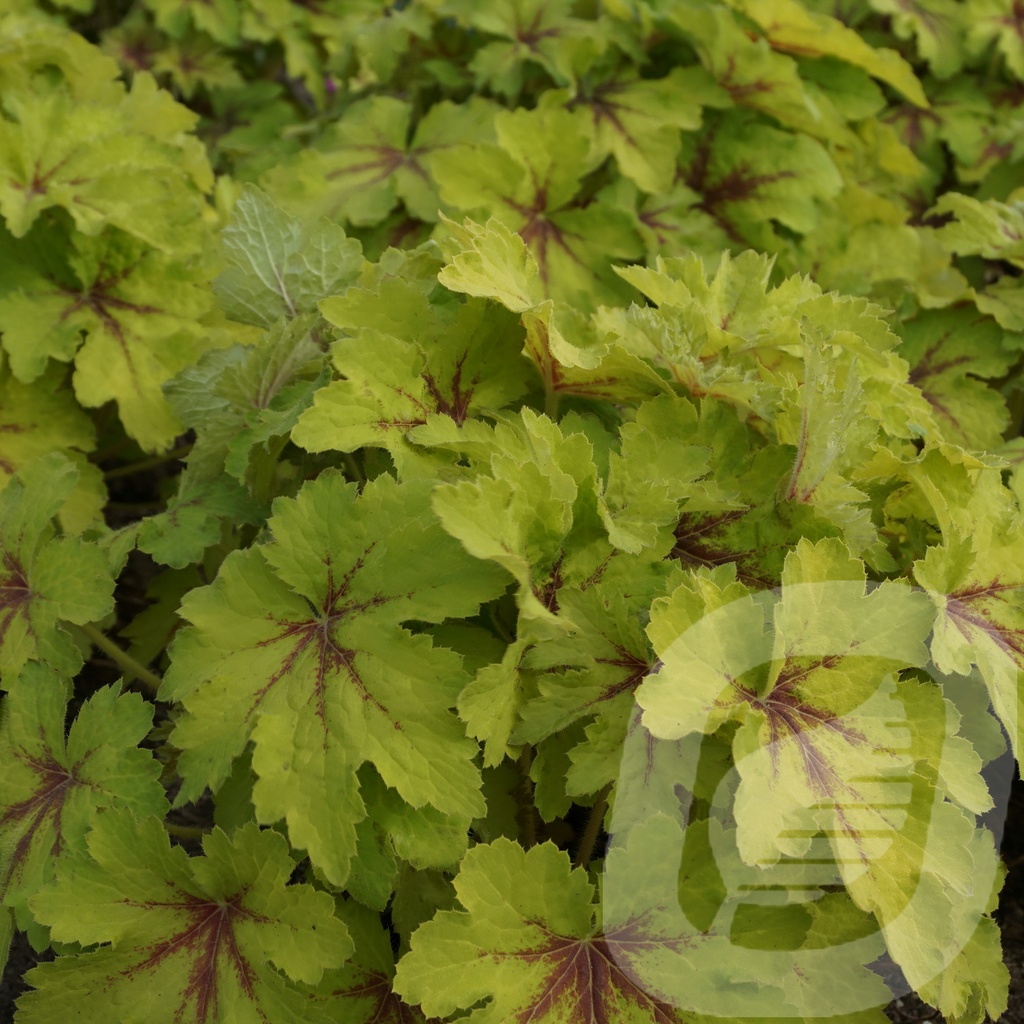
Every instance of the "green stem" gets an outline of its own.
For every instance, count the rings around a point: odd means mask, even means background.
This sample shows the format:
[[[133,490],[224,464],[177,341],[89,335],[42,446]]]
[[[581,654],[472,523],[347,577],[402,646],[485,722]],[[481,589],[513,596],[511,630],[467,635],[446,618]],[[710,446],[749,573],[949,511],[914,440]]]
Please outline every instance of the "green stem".
[[[544,413],[551,419],[556,422],[558,417],[559,399],[559,393],[549,384],[546,391]]]
[[[161,678],[149,670],[105,635],[90,624],[86,624],[79,627],[89,639],[93,645],[112,658],[127,676],[136,678],[155,697],[162,683]]]
[[[516,797],[519,808],[519,818],[523,839],[524,846],[528,849],[537,844],[537,831],[536,812],[533,801],[533,785],[530,776],[530,770],[532,762],[532,748],[527,744],[523,749],[520,759],[520,767],[522,776],[521,783],[517,788]]]
[[[188,443],[177,447],[163,454],[153,456],[114,468],[104,472],[104,480],[108,481],[148,470],[181,458],[191,452],[192,444]]]
[[[357,461],[352,454],[347,452],[342,454],[342,461],[350,480],[357,483],[361,487],[365,482],[365,476]]]
[[[181,839],[192,840],[200,840],[207,834],[203,829],[193,826],[185,826],[165,821],[164,824],[164,829],[171,835]]]
[[[1007,435],[1009,440],[1020,436],[1024,427],[1024,388],[1014,388],[1006,398],[1006,402],[1010,415],[1010,425]]]
[[[285,434],[267,442],[267,449],[254,452],[251,462],[248,480],[251,492],[255,500],[263,504],[269,504],[277,492],[277,474],[280,456],[288,442],[289,438]]]
[[[601,829],[607,808],[607,803],[612,784],[608,783],[599,793],[591,811],[585,831],[581,839],[575,858],[575,864],[586,869],[591,858],[597,837]]]
[[[499,638],[509,645],[513,644],[516,641],[514,637],[499,619],[496,606],[492,603],[488,608],[488,616],[493,627]]]

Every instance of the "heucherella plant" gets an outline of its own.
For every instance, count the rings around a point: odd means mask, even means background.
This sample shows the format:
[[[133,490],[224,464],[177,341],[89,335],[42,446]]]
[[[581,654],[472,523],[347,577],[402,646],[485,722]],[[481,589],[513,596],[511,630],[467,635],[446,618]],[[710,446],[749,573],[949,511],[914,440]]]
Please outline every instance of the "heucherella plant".
[[[1024,70],[1020,10],[1008,2],[756,0],[362,0],[103,3],[0,0],[0,947],[36,959],[17,998],[13,1024],[279,1024],[400,1022],[682,1024],[763,1020],[883,1024],[888,1003],[913,991],[955,1024],[997,1020],[1010,999],[996,910],[1007,872],[999,852],[1009,779],[1024,743],[1024,397]]]

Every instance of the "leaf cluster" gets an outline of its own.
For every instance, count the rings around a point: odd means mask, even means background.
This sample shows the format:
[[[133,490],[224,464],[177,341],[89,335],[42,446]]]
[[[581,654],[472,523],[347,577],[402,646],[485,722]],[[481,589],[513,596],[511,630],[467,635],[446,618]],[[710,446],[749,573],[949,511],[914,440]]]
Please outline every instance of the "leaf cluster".
[[[1024,562],[1021,353],[1024,348],[1024,25],[1011,0],[606,0],[315,0],[5,1],[0,18],[0,950],[16,928],[53,957],[30,971],[15,1022],[609,1021],[885,1019],[884,961],[953,1024],[997,1019],[1008,997],[993,910],[1005,875],[990,822],[1001,813],[985,779],[1021,753]]]

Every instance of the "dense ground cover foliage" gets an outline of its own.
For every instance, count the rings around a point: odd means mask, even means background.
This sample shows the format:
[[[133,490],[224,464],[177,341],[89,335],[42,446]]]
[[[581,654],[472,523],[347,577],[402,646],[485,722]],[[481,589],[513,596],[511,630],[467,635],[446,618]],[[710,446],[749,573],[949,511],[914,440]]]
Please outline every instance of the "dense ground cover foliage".
[[[658,1022],[836,1017],[871,1024],[895,993],[914,991],[957,1024],[976,1024],[1006,1008],[1007,979],[992,913],[1001,887],[999,786],[1020,752],[1024,639],[1024,394],[1024,9],[1017,0],[408,0],[0,1],[0,952],[17,929],[53,958],[30,971],[17,1022]]]

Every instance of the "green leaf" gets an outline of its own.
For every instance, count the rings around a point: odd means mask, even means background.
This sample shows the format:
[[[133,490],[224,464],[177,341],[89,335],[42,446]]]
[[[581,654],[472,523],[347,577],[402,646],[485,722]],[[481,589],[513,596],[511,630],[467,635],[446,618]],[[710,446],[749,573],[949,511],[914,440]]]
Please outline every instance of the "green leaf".
[[[550,403],[556,403],[561,396],[574,395],[601,400],[632,401],[670,392],[670,387],[643,361],[600,335],[594,323],[572,306],[545,298],[538,263],[522,238],[493,217],[484,227],[468,219],[460,225],[443,217],[449,235],[440,241],[448,261],[437,276],[449,289],[477,296],[493,298],[515,312],[520,312],[526,331],[524,352],[537,368]]]
[[[578,197],[582,179],[595,168],[589,139],[569,110],[554,107],[500,112],[493,117],[498,144],[457,146],[436,155],[430,163],[444,202],[481,220],[495,217],[522,238],[537,262],[542,297],[562,298],[588,310],[601,301],[618,302],[622,290],[608,270],[609,260],[628,260],[640,255],[631,215],[600,195],[584,203]]]
[[[235,0],[215,0],[198,8],[181,0],[147,0],[145,5],[153,14],[157,25],[172,37],[178,38],[192,25],[225,46],[238,46],[239,6]]]
[[[123,89],[115,80],[119,73],[117,63],[85,40],[81,35],[42,13],[34,4],[7,4],[2,14],[3,30],[0,35],[0,90],[5,94],[16,87],[20,89],[41,74],[48,77],[55,70],[59,71],[75,99],[105,103],[116,102]]]
[[[181,569],[201,560],[206,549],[221,540],[222,522],[228,521],[236,525],[258,523],[261,519],[260,510],[240,484],[227,476],[205,481],[186,468],[180,479],[178,490],[164,512],[146,517],[139,527],[137,538],[138,549],[150,555],[159,563]]]
[[[461,225],[445,217],[443,221],[448,230],[447,236],[441,240],[441,246],[448,260],[438,275],[440,282],[453,291],[495,299],[514,312],[522,312],[541,305],[545,301],[537,260],[522,238],[496,218],[491,218],[482,226],[467,218]]]
[[[305,224],[285,214],[266,193],[252,185],[244,185],[232,211],[232,218],[222,234],[222,243],[229,264],[213,284],[222,308],[228,318],[269,328],[282,316],[291,317],[313,312],[319,300],[342,291],[355,280],[363,264],[360,242],[347,237],[342,229],[326,220]]]
[[[445,100],[433,106],[414,127],[412,104],[393,96],[377,96],[354,102],[321,138],[316,148],[304,150],[296,159],[271,171],[265,179],[275,195],[310,214],[325,215],[333,220],[343,219],[360,226],[373,225],[385,218],[401,201],[411,215],[426,222],[435,222],[440,203],[434,178],[434,160],[452,147],[472,141],[490,141],[494,106],[478,96],[458,105]]]
[[[728,103],[727,96],[700,67],[675,67],[664,78],[642,78],[634,72],[621,73],[592,85],[588,83],[575,95],[552,92],[545,94],[545,101],[555,102],[559,100],[589,123],[594,149],[592,158],[595,164],[613,154],[621,172],[645,192],[661,193],[669,190],[675,178],[682,131],[695,131],[701,126],[701,106]]]
[[[653,599],[664,593],[669,570],[665,563],[617,558],[595,584],[578,588],[564,588],[560,594],[560,608],[577,627],[568,636],[553,638],[535,646],[523,658],[532,681],[512,740],[536,744],[560,733],[570,738],[566,756],[572,765],[567,777],[569,795],[593,793],[614,780],[620,768],[619,755],[634,706],[634,694],[647,675],[656,670],[656,658],[642,627]],[[586,738],[581,740],[569,727],[580,722],[587,723]]]
[[[332,1020],[344,1024],[427,1024],[427,1018],[417,1009],[404,1002],[393,989],[395,962],[388,933],[382,926],[378,915],[351,900],[338,905],[337,912],[346,925],[355,943],[355,952],[342,969],[327,971],[318,991]]]
[[[191,484],[197,487],[224,491],[223,471],[238,480],[248,482],[261,452],[269,452],[278,439],[286,438],[327,377],[326,354],[319,343],[315,314],[276,322],[253,346],[235,346],[210,352],[178,374],[164,389],[169,402],[184,424],[196,430],[197,438],[187,459]]]
[[[843,895],[816,892],[817,899],[800,900],[822,870],[791,861],[782,868],[746,866],[736,851],[735,830],[715,817],[695,821],[682,828],[672,814],[655,813],[616,839],[605,860],[602,896],[604,922],[617,963],[627,968],[638,989],[661,994],[666,1003],[675,1005],[682,1020],[761,1019],[766,1005],[783,1020],[830,1018],[856,1024],[878,1024],[885,1019],[879,1008],[892,998],[885,983],[867,967],[883,950],[876,926]]]
[[[722,571],[702,572],[654,606],[649,632],[664,667],[641,686],[636,699],[645,710],[644,723],[658,738],[675,739],[693,732],[712,732],[728,719],[743,722],[733,746],[742,781],[736,807],[741,851],[748,863],[801,852],[803,841],[781,839],[783,820],[792,825],[824,800],[825,814],[839,814],[839,826],[819,822],[819,827],[847,829],[855,846],[857,830],[877,827],[871,823],[846,822],[832,804],[858,798],[848,779],[863,769],[880,773],[900,768],[906,761],[890,752],[885,718],[890,701],[884,673],[926,661],[924,642],[933,621],[926,599],[895,583],[865,592],[864,567],[835,539],[813,544],[802,540],[787,559],[777,605],[767,593],[749,594]],[[679,687],[680,672],[689,679],[685,691]],[[788,833],[812,836],[816,829]]]
[[[841,189],[842,178],[827,150],[814,138],[768,126],[750,115],[730,112],[711,121],[702,132],[686,136],[683,141],[681,181],[698,197],[688,215],[690,230],[713,226],[720,232],[717,248],[751,245],[770,251],[779,247],[771,221],[801,233],[815,228],[823,207],[827,207]]]
[[[23,903],[66,866],[68,860],[85,851],[85,837],[106,807],[125,807],[142,816],[154,814],[162,818],[168,806],[159,778],[161,767],[149,751],[138,748],[152,726],[153,707],[134,693],[119,694],[117,688],[104,686],[83,703],[65,739],[65,720],[70,687],[41,663],[28,666],[17,679],[8,680],[0,744],[0,763],[4,765],[0,781],[0,896],[7,906]]]
[[[973,0],[968,23],[967,43],[972,53],[976,55],[984,52],[991,43],[995,42],[995,48],[1004,59],[1009,69],[1018,80],[1024,80],[1024,41],[1021,34],[1021,15],[1013,0]]]
[[[572,17],[572,3],[568,0],[502,0],[482,8],[468,0],[446,0],[445,9],[475,29],[502,38],[484,44],[470,62],[478,87],[489,88],[513,100],[536,73],[536,66],[543,68],[558,85],[575,80],[578,72],[585,70],[604,46],[592,20]]]
[[[326,299],[321,307],[326,317],[348,335],[333,346],[333,362],[342,378],[320,390],[292,433],[293,441],[308,450],[354,450],[364,446],[381,446],[391,451],[401,472],[412,442],[436,428],[436,417],[447,417],[456,428],[506,407],[526,391],[530,364],[522,357],[522,332],[514,317],[496,305],[476,300],[433,305],[414,285],[395,278],[381,282],[376,293],[354,295],[357,311],[343,298]]]
[[[802,57],[835,57],[863,68],[875,77],[890,85],[919,107],[929,107],[928,100],[909,63],[894,50],[874,47],[836,18],[811,10],[796,0],[730,0],[730,3],[760,26],[773,49],[791,52]]]
[[[946,192],[936,203],[932,212],[938,214],[953,214],[955,219],[936,230],[939,240],[949,251],[962,255],[978,254],[990,259],[1004,260],[1024,270],[1024,202],[1005,203],[992,199],[983,201],[954,192]]]
[[[849,140],[850,134],[840,113],[820,90],[810,90],[802,79],[797,62],[791,57],[774,51],[766,38],[752,38],[752,34],[725,5],[702,0],[675,0],[666,10],[666,21],[685,37],[697,52],[703,66],[735,104],[757,111],[812,137],[840,142]]]
[[[924,558],[914,564],[914,578],[929,591],[939,612],[931,651],[937,665],[943,671],[966,674],[977,664],[994,709],[1009,735],[1015,756],[1021,760],[1024,729],[1024,694],[1018,678],[1024,662],[1024,620],[1019,605],[1024,579],[1021,560],[1024,549],[1024,529],[1014,512],[993,507],[986,513],[977,501],[973,501],[975,515],[967,531],[957,523],[944,530],[943,544],[929,549]],[[998,480],[990,482],[1003,489]]]
[[[80,231],[93,237],[109,224],[164,252],[195,250],[202,235],[194,226],[202,217],[202,197],[192,180],[191,168],[174,136],[160,138],[161,125],[172,125],[182,110],[164,94],[161,100],[147,75],[138,75],[132,90],[119,104],[75,103],[67,92],[53,89],[44,94],[21,90],[5,91],[3,106],[7,116],[0,119],[0,211],[14,237],[22,238],[42,211],[52,207],[65,208]],[[138,108],[155,102],[162,120],[145,123]],[[194,115],[186,115],[186,124],[192,124]]]
[[[115,399],[126,430],[147,450],[167,448],[182,429],[161,391],[163,384],[220,340],[201,320],[211,305],[204,269],[172,259],[126,235],[108,232],[95,239],[75,233],[65,268],[55,274],[53,250],[61,252],[59,239],[41,231],[23,257],[0,287],[0,325],[13,372],[21,381],[32,382],[44,372],[49,358],[75,362],[74,389],[80,404],[95,407]]]
[[[331,897],[306,885],[287,885],[293,866],[284,837],[246,824],[229,838],[217,828],[203,839],[203,857],[189,858],[181,847],[172,848],[158,818],[137,819],[128,811],[108,810],[88,838],[89,857],[69,863],[54,885],[34,898],[31,907],[59,942],[103,943],[97,950],[38,966],[27,977],[36,990],[20,999],[19,1014],[26,1024],[58,1020],[72,997],[82,1021],[123,1020],[174,1021],[188,1019],[208,1024],[229,1018],[244,1024],[273,1020],[287,1024],[328,1019],[314,1011],[308,985],[318,983],[325,968],[337,967],[353,949],[346,927],[334,915]]]
[[[683,439],[695,433],[697,412],[688,401],[663,396],[646,403],[637,410],[636,419],[622,428],[620,450],[610,456],[606,487],[599,501],[600,514],[612,544],[619,549],[635,554],[647,548],[660,548],[678,522],[681,502],[695,489],[691,485],[708,471],[709,450],[701,446],[681,444]]]
[[[630,942],[625,936],[605,936],[596,924],[593,888],[583,870],[571,870],[567,855],[548,842],[526,851],[506,839],[472,848],[467,854],[455,882],[457,898],[464,910],[443,910],[414,933],[410,951],[399,961],[395,989],[403,998],[420,1005],[427,1014],[445,1017],[485,1001],[463,1018],[472,1024],[491,1024],[520,1018],[544,1022],[605,1019],[631,1024],[690,1020],[692,1015],[663,1002],[637,985],[634,973],[609,951],[609,941]]]
[[[962,68],[965,58],[965,30],[971,22],[965,17],[965,8],[951,0],[916,0],[912,6],[901,6],[898,0],[869,0],[873,9],[892,18],[893,31],[899,39],[915,38],[918,52],[928,63],[933,73],[940,78],[948,78]]]
[[[933,619],[923,595],[899,584],[884,584],[866,594],[863,567],[835,540],[813,545],[802,541],[788,560],[778,603],[703,573],[655,607],[650,632],[665,669],[642,685],[637,697],[653,735],[668,739],[715,730],[728,719],[741,723],[732,744],[738,779],[731,815],[735,815],[739,855],[750,866],[770,865],[810,855],[810,863],[827,864],[858,906],[875,914],[889,950],[915,989],[938,976],[968,941],[988,908],[997,865],[991,836],[943,796],[946,783],[956,790],[977,775],[981,762],[955,733],[959,716],[951,716],[937,685],[909,679],[895,683],[892,672],[926,662],[924,643]],[[976,811],[992,805],[986,792],[969,797]]]
[[[953,443],[975,450],[992,450],[1000,446],[1009,418],[1004,399],[997,391],[984,383],[983,379],[1000,378],[1016,363],[1017,355],[1007,350],[1005,334],[991,319],[974,315],[970,309],[953,309],[926,313],[900,326],[903,342],[901,353],[912,365],[909,380],[919,388],[931,405],[944,435]]]
[[[444,534],[428,507],[429,484],[396,484],[387,475],[367,484],[361,495],[336,472],[324,472],[293,500],[277,499],[269,526],[274,541],[227,557],[213,585],[188,594],[180,614],[194,626],[178,635],[164,693],[186,705],[172,739],[183,752],[178,765],[185,782],[180,799],[192,799],[208,785],[216,789],[251,736],[254,740],[255,804],[259,821],[286,820],[293,845],[308,849],[312,860],[334,884],[343,885],[355,847],[355,825],[366,816],[355,773],[361,764],[371,760],[386,783],[416,809],[428,804],[444,814],[473,817],[482,813],[478,771],[471,761],[475,748],[449,710],[465,680],[458,655],[400,627],[407,620],[434,622],[470,615],[505,588],[503,573],[470,558]]]
[[[102,618],[113,608],[113,583],[103,551],[95,544],[69,537],[57,537],[51,520],[74,490],[78,474],[74,465],[58,452],[39,459],[8,482],[0,497],[0,675],[13,680],[29,660],[43,661],[64,677],[72,677],[82,665],[83,654],[62,623],[85,624]]]
[[[89,451],[95,447],[95,430],[87,415],[78,407],[63,384],[60,372],[49,373],[46,378],[33,386],[20,383],[4,365],[0,370],[0,473],[5,480],[35,459],[52,451],[74,449]]]
[[[523,619],[551,620],[557,609],[558,591],[565,582],[585,580],[608,552],[607,546],[595,560],[589,553],[577,567],[568,558],[578,538],[568,539],[575,525],[585,539],[593,538],[595,472],[590,441],[581,433],[564,435],[557,424],[524,408],[518,421],[512,418],[495,433],[497,451],[491,460],[491,475],[435,489],[431,502],[443,525],[474,557],[496,562],[519,582],[517,599]]]

